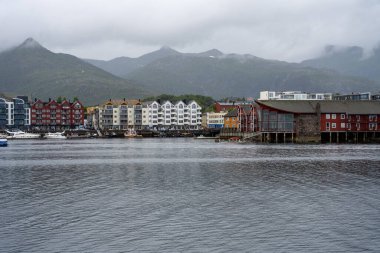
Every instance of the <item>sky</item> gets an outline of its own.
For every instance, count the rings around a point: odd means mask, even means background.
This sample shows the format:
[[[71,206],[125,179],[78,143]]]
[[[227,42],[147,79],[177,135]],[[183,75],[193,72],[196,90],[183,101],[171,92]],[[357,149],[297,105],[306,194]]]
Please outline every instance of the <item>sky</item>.
[[[342,47],[355,45],[363,47],[369,55],[372,49],[378,46],[380,41],[380,0],[206,0],[93,0],[0,0],[0,51],[22,43],[26,38],[31,37],[54,52],[68,53],[83,58],[108,60],[120,56],[136,57],[155,50],[164,45],[182,52],[200,52],[215,48],[225,53],[251,54],[259,57],[297,62],[322,55],[325,45],[336,45]]]

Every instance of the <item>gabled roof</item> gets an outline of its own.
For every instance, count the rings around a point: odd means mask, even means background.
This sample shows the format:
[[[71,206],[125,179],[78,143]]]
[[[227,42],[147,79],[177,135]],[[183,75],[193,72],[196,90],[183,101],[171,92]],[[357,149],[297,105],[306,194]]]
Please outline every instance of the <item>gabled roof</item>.
[[[116,106],[123,105],[135,105],[139,103],[139,100],[133,99],[128,100],[120,99],[117,99],[113,100],[109,101],[109,100],[103,103],[102,106],[107,105],[112,105]]]
[[[236,108],[234,108],[234,109],[230,111],[225,115],[223,116],[226,117],[237,117],[238,116],[238,112]]]
[[[313,101],[307,100],[267,100],[265,101],[261,100],[256,102],[257,104],[267,106],[271,108],[287,112],[296,113],[316,113],[318,104],[320,105],[320,109],[321,113],[337,113],[360,114],[380,114],[380,101],[368,101],[330,100]]]

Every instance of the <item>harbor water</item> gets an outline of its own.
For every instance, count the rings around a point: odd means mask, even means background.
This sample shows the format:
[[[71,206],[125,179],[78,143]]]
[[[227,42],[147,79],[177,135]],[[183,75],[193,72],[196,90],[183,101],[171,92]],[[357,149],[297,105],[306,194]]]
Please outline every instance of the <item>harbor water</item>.
[[[196,140],[188,138],[158,138],[154,139],[93,139],[71,140],[31,140],[9,141],[8,146],[0,148],[0,252],[363,252],[380,252],[380,145],[268,145],[225,143],[216,143],[212,140]]]

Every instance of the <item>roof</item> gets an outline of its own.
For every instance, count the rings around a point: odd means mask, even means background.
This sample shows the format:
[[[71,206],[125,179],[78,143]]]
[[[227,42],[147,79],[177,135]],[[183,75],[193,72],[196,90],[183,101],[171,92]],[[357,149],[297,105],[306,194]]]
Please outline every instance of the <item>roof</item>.
[[[132,99],[128,100],[120,99],[114,99],[116,100],[107,101],[102,104],[103,105],[112,105],[116,106],[124,104],[127,105],[135,105],[140,102],[138,101],[140,100]]]
[[[257,102],[256,100],[257,104],[267,106],[278,110],[295,113],[317,113],[317,106],[319,103],[320,107],[321,113],[337,113],[360,114],[380,114],[380,101],[366,101],[332,100],[322,100],[318,101],[304,100],[267,100],[265,101],[261,100]]]
[[[225,115],[223,116],[226,117],[237,117],[238,115],[237,109],[235,107],[234,109],[230,111]]]
[[[252,102],[239,101],[236,101],[232,102],[215,102],[218,103],[219,105],[228,106],[234,106],[246,104],[252,104]]]

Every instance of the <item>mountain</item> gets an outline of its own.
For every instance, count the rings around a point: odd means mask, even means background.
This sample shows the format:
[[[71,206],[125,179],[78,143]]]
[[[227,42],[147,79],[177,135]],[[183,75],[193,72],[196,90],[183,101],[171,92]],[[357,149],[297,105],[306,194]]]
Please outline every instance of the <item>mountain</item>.
[[[104,66],[96,65],[121,77],[137,82],[156,93],[185,94],[189,93],[210,96],[217,98],[231,96],[257,96],[261,90],[299,90],[311,92],[334,92],[347,93],[363,91],[377,91],[379,87],[379,82],[360,77],[347,76],[334,70],[314,68],[301,64],[272,60],[268,60],[251,55],[225,54],[216,49],[200,53],[181,53],[169,48],[165,47],[159,50],[137,58],[122,58],[135,65],[127,67],[127,65],[117,64],[117,58],[108,62],[103,62]]]
[[[171,56],[180,55],[180,53],[164,45],[162,48],[156,51],[149,53],[137,58],[124,57],[120,57],[107,61],[99,60],[86,59],[84,60],[93,65],[117,76],[122,77],[126,77],[129,73],[150,63],[156,60],[167,57]]]
[[[331,45],[326,47],[324,52],[322,56],[318,58],[304,61],[300,64],[306,66],[323,69],[332,69],[337,71],[343,74],[353,76],[358,76],[373,80],[380,82],[380,47],[375,48],[372,53],[368,56],[365,55],[363,48],[355,46],[351,47],[341,48]]]
[[[26,95],[46,99],[50,97],[55,98],[59,96],[70,98],[77,97],[86,104],[95,104],[103,101],[108,98],[119,97],[133,98],[152,94],[134,84],[121,78],[115,76],[84,61],[74,56],[60,53],[54,53],[43,47],[36,41],[31,38],[29,38],[20,45],[9,50],[0,53],[0,91],[4,93]]]
[[[345,76],[331,70],[322,70],[284,62],[267,60],[248,55],[224,55],[220,57],[204,57],[184,55],[172,56],[157,60],[128,74],[127,78],[131,80],[137,81],[152,90],[160,90],[165,93],[174,94],[185,94],[190,93],[213,96],[217,98],[231,96],[236,96],[240,97],[249,96],[258,96],[259,92],[263,90],[300,90],[308,92],[340,92],[345,93],[355,91],[361,91],[374,90],[379,85],[374,82],[359,78]]]

